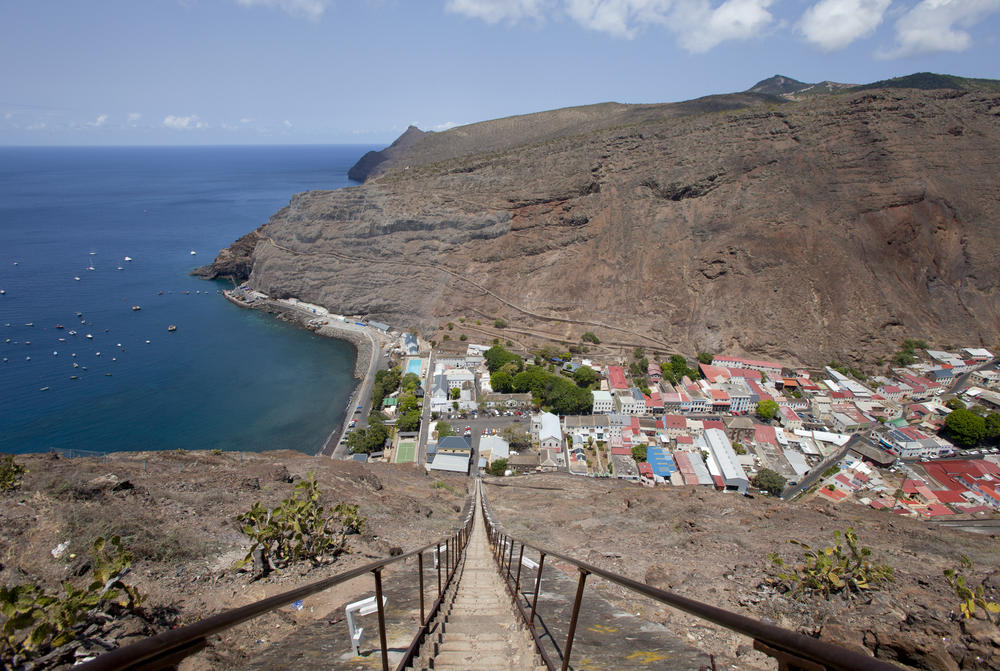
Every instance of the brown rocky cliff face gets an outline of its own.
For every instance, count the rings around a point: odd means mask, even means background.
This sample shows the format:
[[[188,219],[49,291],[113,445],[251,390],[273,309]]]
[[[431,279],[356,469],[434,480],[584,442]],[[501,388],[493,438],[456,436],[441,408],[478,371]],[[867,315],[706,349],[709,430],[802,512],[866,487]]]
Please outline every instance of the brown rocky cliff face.
[[[397,325],[426,329],[456,316],[505,317],[510,325],[573,341],[587,329],[603,338],[678,349],[766,355],[802,362],[869,359],[892,352],[902,337],[921,336],[948,343],[996,345],[1000,331],[997,221],[1000,211],[1000,94],[896,90],[859,93],[682,117],[644,105],[641,122],[624,127],[588,131],[513,148],[421,165],[417,155],[403,158],[415,167],[394,169],[357,187],[298,195],[263,228],[251,254],[245,237],[222,262],[231,267],[239,257],[252,266],[251,285],[272,294],[285,292],[345,313],[365,313]]]

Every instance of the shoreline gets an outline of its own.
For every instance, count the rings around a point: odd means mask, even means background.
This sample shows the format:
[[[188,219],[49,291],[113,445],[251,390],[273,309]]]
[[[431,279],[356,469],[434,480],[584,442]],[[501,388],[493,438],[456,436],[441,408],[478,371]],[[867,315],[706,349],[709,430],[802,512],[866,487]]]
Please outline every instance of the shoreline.
[[[343,421],[339,425],[335,425],[315,456],[325,456],[335,458],[334,452],[354,415],[353,409],[366,403],[362,392],[373,384],[377,360],[375,351],[378,347],[374,336],[367,327],[362,327],[334,318],[319,318],[313,312],[271,298],[258,292],[252,292],[250,300],[244,300],[234,294],[234,290],[223,290],[223,297],[238,307],[266,312],[281,320],[298,326],[324,337],[341,340],[353,346],[355,354],[352,376],[356,382],[345,410]]]

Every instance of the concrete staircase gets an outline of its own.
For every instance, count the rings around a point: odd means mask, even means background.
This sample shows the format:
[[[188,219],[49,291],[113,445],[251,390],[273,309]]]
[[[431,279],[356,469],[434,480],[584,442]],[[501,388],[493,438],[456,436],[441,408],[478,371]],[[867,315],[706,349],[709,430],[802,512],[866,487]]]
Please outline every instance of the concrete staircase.
[[[432,625],[420,655],[415,661],[413,669],[429,670],[467,671],[471,669],[482,671],[520,671],[524,669],[547,670],[537,653],[531,636],[516,613],[492,557],[478,502],[480,497],[477,483],[477,502],[473,529],[465,555],[458,568],[455,581],[447,594],[438,617]]]

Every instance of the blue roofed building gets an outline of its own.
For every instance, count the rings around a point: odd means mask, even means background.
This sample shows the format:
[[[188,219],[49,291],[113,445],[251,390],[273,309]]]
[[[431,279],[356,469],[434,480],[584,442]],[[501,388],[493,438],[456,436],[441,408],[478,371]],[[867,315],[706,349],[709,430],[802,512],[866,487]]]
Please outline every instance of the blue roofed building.
[[[672,456],[665,448],[659,447],[647,447],[647,461],[651,466],[653,474],[664,479],[669,479],[672,474],[677,471],[677,467]]]

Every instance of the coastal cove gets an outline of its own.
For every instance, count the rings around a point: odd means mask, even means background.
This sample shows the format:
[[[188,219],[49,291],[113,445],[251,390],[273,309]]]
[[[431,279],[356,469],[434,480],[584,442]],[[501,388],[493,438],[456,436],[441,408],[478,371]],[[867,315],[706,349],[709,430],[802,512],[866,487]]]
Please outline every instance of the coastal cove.
[[[237,237],[267,221],[295,193],[310,189],[332,189],[348,185],[347,170],[370,146],[306,146],[296,147],[0,148],[0,396],[0,452],[214,449],[251,451],[288,449],[317,454],[333,428],[342,424],[357,383],[355,367],[369,363],[350,335],[315,333],[264,312],[241,309],[222,298],[229,281],[208,282],[189,274]]]

